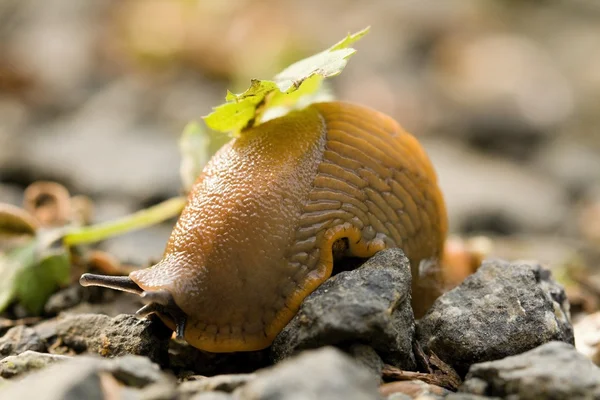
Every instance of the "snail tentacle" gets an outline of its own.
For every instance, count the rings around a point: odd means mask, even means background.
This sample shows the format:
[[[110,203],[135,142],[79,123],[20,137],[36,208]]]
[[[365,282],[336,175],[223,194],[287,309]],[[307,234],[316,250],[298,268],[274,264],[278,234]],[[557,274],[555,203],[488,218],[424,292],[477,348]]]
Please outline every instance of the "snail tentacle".
[[[102,275],[86,273],[81,276],[79,281],[81,285],[85,287],[90,286],[98,286],[141,295],[144,291],[132,280],[127,276],[118,276]]]

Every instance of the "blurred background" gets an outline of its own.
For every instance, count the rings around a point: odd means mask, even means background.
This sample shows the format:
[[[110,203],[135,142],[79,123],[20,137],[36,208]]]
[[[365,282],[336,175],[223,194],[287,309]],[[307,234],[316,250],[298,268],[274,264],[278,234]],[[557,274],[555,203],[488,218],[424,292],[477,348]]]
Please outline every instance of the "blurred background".
[[[596,0],[543,1],[427,0],[333,1],[223,0],[0,0],[0,202],[21,204],[25,187],[39,179],[62,182],[72,194],[88,195],[94,202],[94,222],[116,218],[181,193],[177,140],[185,124],[206,114],[223,101],[226,89],[239,92],[247,88],[250,78],[270,78],[286,65],[330,46],[348,33],[371,25],[371,32],[356,45],[357,52],[342,75],[332,80],[332,88],[339,99],[358,102],[390,114],[423,142],[437,169],[448,206],[451,232],[465,237],[484,234],[493,239],[493,254],[512,259],[530,257],[557,268],[569,263],[585,267],[593,276],[600,263],[596,248],[600,243],[600,3]],[[172,226],[171,222],[103,242],[101,247],[125,261],[144,266],[161,255]],[[600,278],[587,279],[583,294],[600,293]]]

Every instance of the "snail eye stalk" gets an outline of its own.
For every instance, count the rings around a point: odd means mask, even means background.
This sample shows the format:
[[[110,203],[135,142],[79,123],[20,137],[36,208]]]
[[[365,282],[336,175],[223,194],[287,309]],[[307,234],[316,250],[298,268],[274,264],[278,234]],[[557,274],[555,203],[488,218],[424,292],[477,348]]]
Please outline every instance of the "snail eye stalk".
[[[79,281],[81,285],[85,287],[92,286],[98,286],[141,295],[143,291],[136,283],[127,276],[114,276],[85,273],[81,276]]]

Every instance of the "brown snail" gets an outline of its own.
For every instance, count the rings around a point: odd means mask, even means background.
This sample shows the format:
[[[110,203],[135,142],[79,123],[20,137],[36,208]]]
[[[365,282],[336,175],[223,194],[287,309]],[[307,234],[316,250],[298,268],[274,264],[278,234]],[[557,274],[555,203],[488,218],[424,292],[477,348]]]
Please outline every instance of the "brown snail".
[[[433,166],[417,140],[386,115],[364,107],[342,102],[319,103],[248,129],[220,149],[207,165],[191,191],[188,202],[169,239],[163,259],[153,267],[132,272],[127,278],[84,274],[81,279],[83,286],[99,285],[140,294],[148,302],[137,314],[155,313],[191,345],[206,351],[221,352],[258,350],[267,347],[295,314],[304,298],[331,276],[335,256],[343,255],[366,258],[387,247],[401,247],[412,263],[414,287],[418,286],[418,268],[422,262],[436,264],[441,260],[447,228],[446,211]],[[412,298],[420,297],[416,288]]]

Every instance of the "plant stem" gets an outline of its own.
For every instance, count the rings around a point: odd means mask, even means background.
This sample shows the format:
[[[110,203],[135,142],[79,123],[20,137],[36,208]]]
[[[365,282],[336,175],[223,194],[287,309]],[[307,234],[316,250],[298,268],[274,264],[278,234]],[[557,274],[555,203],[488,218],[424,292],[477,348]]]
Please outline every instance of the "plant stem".
[[[65,245],[70,246],[96,242],[131,231],[144,228],[164,221],[180,214],[187,201],[186,197],[175,197],[153,206],[136,212],[120,219],[85,227],[74,228],[66,233],[64,237],[64,241]]]

